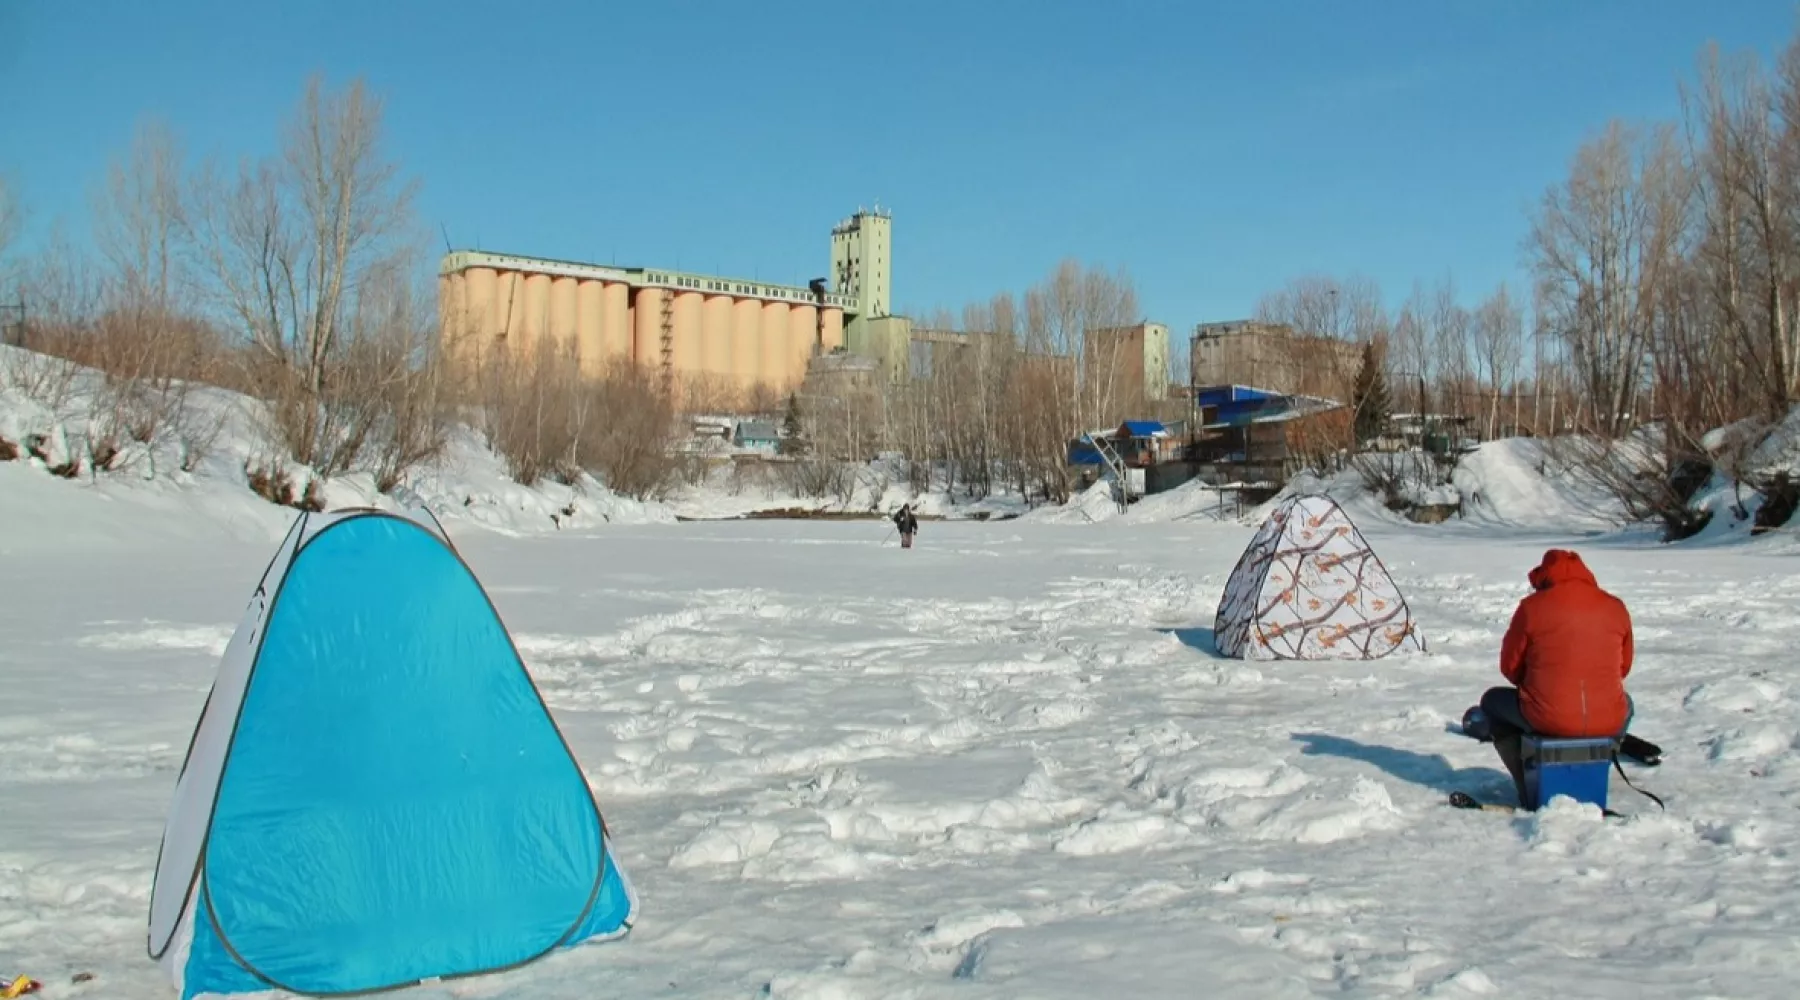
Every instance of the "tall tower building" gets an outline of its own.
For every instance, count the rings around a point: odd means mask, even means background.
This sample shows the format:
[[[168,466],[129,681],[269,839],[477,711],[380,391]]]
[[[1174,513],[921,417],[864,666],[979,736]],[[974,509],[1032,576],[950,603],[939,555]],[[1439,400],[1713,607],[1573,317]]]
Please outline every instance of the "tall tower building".
[[[892,216],[878,208],[859,212],[832,228],[831,290],[854,301],[855,313],[846,310],[844,345],[849,352],[878,360],[889,381],[898,382],[907,379],[909,366],[910,320],[892,315]]]
[[[860,211],[832,229],[831,266],[832,290],[837,294],[849,296],[857,301],[862,319],[878,319],[891,314],[892,237],[891,216],[878,208],[870,212]]]

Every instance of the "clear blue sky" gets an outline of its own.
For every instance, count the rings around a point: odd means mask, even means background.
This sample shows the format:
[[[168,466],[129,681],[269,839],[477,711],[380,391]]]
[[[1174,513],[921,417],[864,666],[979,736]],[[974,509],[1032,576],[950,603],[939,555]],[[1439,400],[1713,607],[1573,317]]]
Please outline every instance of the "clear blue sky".
[[[1302,273],[1369,274],[1397,304],[1415,278],[1453,273],[1467,298],[1520,279],[1526,208],[1563,172],[1578,141],[1609,119],[1671,117],[1703,43],[1777,52],[1799,24],[1794,0],[1190,0],[909,0],[891,3],[706,0],[505,4],[456,0],[0,0],[0,169],[22,189],[37,239],[59,218],[84,228],[86,195],[142,114],[168,119],[193,153],[265,153],[312,71],[338,83],[360,73],[387,100],[390,148],[422,182],[425,221],[458,246],[798,281],[826,273],[829,226],[876,198],[895,215],[895,306],[920,311],[1030,285],[1066,256],[1131,272],[1149,318],[1180,327],[1248,314],[1259,295]]]

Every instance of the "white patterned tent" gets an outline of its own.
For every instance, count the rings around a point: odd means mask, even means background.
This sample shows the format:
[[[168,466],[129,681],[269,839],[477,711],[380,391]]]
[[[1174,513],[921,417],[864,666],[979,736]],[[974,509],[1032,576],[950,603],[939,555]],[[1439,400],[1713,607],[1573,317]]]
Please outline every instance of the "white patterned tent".
[[[1394,581],[1342,508],[1327,495],[1305,495],[1288,498],[1271,513],[1245,551],[1228,580],[1215,620],[1215,644],[1225,656],[1262,660],[1375,659],[1401,649],[1424,651],[1424,642]]]

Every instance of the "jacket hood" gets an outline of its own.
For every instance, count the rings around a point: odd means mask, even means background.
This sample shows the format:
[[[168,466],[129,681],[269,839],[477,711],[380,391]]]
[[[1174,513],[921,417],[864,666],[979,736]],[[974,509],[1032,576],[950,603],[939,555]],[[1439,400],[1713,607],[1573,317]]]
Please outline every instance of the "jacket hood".
[[[1531,570],[1528,577],[1534,590],[1542,590],[1558,584],[1573,583],[1597,584],[1596,579],[1577,553],[1568,550],[1552,549],[1546,552],[1540,564]]]

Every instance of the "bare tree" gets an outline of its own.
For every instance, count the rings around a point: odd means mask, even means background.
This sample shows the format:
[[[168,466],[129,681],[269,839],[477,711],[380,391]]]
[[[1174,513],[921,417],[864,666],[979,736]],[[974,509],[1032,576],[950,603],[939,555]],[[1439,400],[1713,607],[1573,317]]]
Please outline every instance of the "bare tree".
[[[1466,399],[1474,382],[1474,368],[1470,336],[1471,316],[1458,301],[1454,280],[1446,274],[1433,288],[1427,320],[1428,329],[1427,338],[1435,362],[1431,365],[1437,375],[1436,410],[1458,417],[1467,416]]]
[[[77,358],[83,334],[105,310],[105,279],[92,265],[92,261],[76,250],[59,224],[42,250],[21,264],[16,288],[29,313],[20,339],[29,352],[16,360],[5,373],[13,390],[60,416],[68,416],[81,367]]]
[[[1567,181],[1547,191],[1534,217],[1529,245],[1548,321],[1568,345],[1585,400],[1589,425],[1602,435],[1615,436],[1636,421],[1644,380],[1649,332],[1655,322],[1656,290],[1679,259],[1688,181],[1672,131],[1664,126],[1646,134],[1616,121],[1578,150]]]
[[[183,165],[178,141],[166,125],[152,121],[140,126],[127,153],[111,162],[105,184],[91,200],[95,243],[106,266],[106,312],[92,328],[77,358],[104,373],[103,386],[94,394],[89,422],[91,468],[97,471],[120,467],[142,455],[154,476],[158,440],[168,431],[179,439],[182,467],[191,470],[204,456],[222,429],[223,413],[189,407],[194,387],[217,376],[214,367],[223,350],[219,335],[190,307],[187,274],[191,236],[183,202]],[[135,442],[141,449],[127,450],[125,442]]]
[[[112,161],[105,186],[93,197],[95,241],[119,285],[117,293],[126,299],[167,313],[178,307],[177,295],[187,286],[183,272],[189,256],[186,247],[190,234],[182,190],[184,168],[178,140],[165,124],[154,120],[140,125],[127,156]]]
[[[1282,289],[1263,296],[1256,309],[1256,318],[1263,322],[1289,326],[1302,333],[1358,343],[1362,343],[1384,337],[1390,332],[1390,325],[1378,284],[1367,276],[1353,275],[1343,280],[1323,275],[1309,275],[1294,280]]]
[[[1800,326],[1794,314],[1800,291],[1800,141],[1793,112],[1800,112],[1800,41],[1798,37],[1783,58],[1780,78],[1768,80],[1752,56],[1727,62],[1711,46],[1703,58],[1699,93],[1687,96],[1689,133],[1699,220],[1695,256],[1717,328],[1734,346],[1743,388],[1765,419],[1780,419],[1800,396]]]
[[[459,369],[444,358],[434,292],[397,278],[359,298],[360,322],[353,341],[355,377],[351,383],[361,386],[372,402],[368,431],[360,435],[362,445],[354,463],[374,476],[376,489],[385,493],[397,488],[411,471],[436,460],[449,443],[457,402],[467,397],[467,388],[458,381]]]
[[[1012,427],[1013,451],[1030,471],[1021,478],[1035,479],[1046,496],[1061,503],[1069,493],[1066,456],[1067,441],[1119,416],[1118,374],[1123,352],[1117,341],[1090,351],[1088,332],[1128,326],[1137,321],[1138,307],[1134,287],[1126,274],[1086,269],[1073,260],[1065,260],[1044,281],[1026,291],[1019,328],[1020,355],[1008,405],[1021,408]]]
[[[1413,289],[1395,320],[1389,353],[1399,399],[1411,399],[1413,412],[1424,414],[1427,406],[1425,386],[1434,376],[1434,359],[1430,334],[1430,301],[1422,284],[1415,282]]]
[[[1361,351],[1353,347],[1337,348],[1333,344],[1358,345],[1373,343],[1383,349],[1392,329],[1377,283],[1358,274],[1343,280],[1312,274],[1294,280],[1280,290],[1264,295],[1256,308],[1256,318],[1262,322],[1290,328],[1303,338],[1291,348],[1300,355],[1298,392],[1348,400],[1361,363]]]
[[[1472,327],[1474,351],[1481,367],[1480,377],[1485,381],[1489,399],[1486,430],[1486,438],[1491,439],[1498,437],[1501,395],[1514,389],[1523,350],[1523,313],[1503,283],[1474,313]]]
[[[414,270],[422,251],[412,214],[413,184],[399,182],[397,167],[381,152],[382,105],[356,80],[343,93],[328,93],[315,77],[287,126],[280,158],[240,166],[234,180],[224,180],[214,168],[203,173],[190,204],[214,302],[246,332],[260,354],[262,391],[277,399],[278,429],[295,458],[327,476],[343,470],[362,443],[356,438],[366,426],[367,396],[349,396],[341,365],[358,349],[352,340],[368,326],[357,319],[376,313],[358,304],[363,295],[379,296]]]

